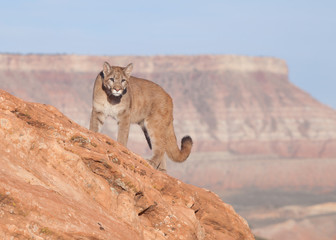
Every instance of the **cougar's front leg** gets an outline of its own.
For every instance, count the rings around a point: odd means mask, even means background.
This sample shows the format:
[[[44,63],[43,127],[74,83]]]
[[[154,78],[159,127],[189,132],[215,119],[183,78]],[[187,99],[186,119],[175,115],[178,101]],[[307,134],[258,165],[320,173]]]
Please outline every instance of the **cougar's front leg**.
[[[130,117],[129,115],[126,115],[119,117],[118,126],[118,132],[117,141],[126,147],[127,145],[128,138],[129,134],[130,124]]]
[[[96,111],[93,107],[90,120],[90,129],[91,131],[100,132],[101,129],[105,121],[106,117],[104,113],[102,112],[100,112]]]

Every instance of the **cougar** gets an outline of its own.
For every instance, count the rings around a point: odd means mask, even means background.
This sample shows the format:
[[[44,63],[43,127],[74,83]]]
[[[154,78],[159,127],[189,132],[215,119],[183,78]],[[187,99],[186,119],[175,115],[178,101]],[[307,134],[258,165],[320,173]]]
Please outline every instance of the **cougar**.
[[[149,162],[153,167],[161,171],[166,171],[166,162],[164,156],[165,152],[169,158],[176,162],[182,162],[186,160],[190,154],[193,142],[190,136],[183,137],[181,141],[181,151],[178,147],[173,125],[173,104],[172,99],[164,89],[157,84],[151,81],[131,76],[133,64],[129,64],[125,67],[111,66],[106,61],[103,66],[103,70],[99,73],[95,81],[93,92],[93,100],[91,117],[90,122],[90,130],[99,132],[107,117],[110,116],[116,120],[118,124],[118,128],[117,141],[123,145],[127,146],[130,124],[138,124],[142,129],[150,149],[152,149],[152,156]]]

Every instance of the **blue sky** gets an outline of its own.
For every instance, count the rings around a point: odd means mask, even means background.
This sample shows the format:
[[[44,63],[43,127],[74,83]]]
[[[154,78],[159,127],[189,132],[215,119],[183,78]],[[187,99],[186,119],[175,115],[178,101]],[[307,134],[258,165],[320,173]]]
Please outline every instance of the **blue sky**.
[[[290,80],[296,85],[305,90],[320,101],[336,109],[336,0],[314,0],[217,0],[201,1],[197,0],[145,1],[71,0],[2,0],[0,4],[0,53],[32,53],[53,54],[57,53],[91,55],[164,55],[233,54],[255,56],[270,56],[287,60],[290,72]]]

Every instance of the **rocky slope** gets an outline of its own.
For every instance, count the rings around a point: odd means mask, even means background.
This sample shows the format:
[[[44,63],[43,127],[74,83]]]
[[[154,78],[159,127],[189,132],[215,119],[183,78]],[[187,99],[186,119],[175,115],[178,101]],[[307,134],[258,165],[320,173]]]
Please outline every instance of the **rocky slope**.
[[[75,123],[52,106],[25,102],[0,89],[0,235],[0,239],[161,239],[254,239],[245,220],[235,213],[232,207],[224,203],[214,193],[189,185],[151,168],[146,161],[104,135],[91,132]]]
[[[53,105],[80,125],[87,127],[91,109],[91,99],[93,83],[105,60],[114,65],[124,65],[134,62],[134,75],[150,79],[162,85],[174,99],[174,123],[178,139],[189,133],[194,139],[193,153],[185,163],[168,165],[168,174],[188,183],[213,190],[226,202],[232,204],[239,213],[247,219],[260,235],[272,239],[285,239],[295,232],[297,239],[331,239],[334,233],[324,228],[336,229],[335,214],[324,207],[330,202],[336,202],[335,196],[336,146],[336,111],[320,103],[289,81],[287,64],[281,59],[263,57],[225,56],[119,56],[29,55],[0,54],[0,87],[24,99]],[[150,152],[140,129],[134,126],[131,131],[128,148],[143,156],[148,156]],[[308,207],[320,206],[320,214],[300,217],[284,209],[297,207],[298,210]],[[115,139],[116,131],[116,123],[112,120],[105,125],[103,132]],[[259,212],[270,211],[269,219]]]
[[[103,62],[108,61],[114,65],[125,65],[130,62],[134,62],[134,75],[150,79],[162,85],[173,97],[175,106],[175,124],[178,137],[189,134],[195,139],[194,151],[228,151],[232,153],[275,155],[290,157],[336,157],[336,114],[334,110],[319,103],[309,95],[289,82],[287,64],[280,59],[261,57],[227,56],[167,56],[137,57],[133,56],[107,57],[63,55],[11,55],[1,54],[0,59],[0,87],[23,98],[54,105],[76,122],[84,126],[88,126],[91,104],[92,86],[97,73],[101,71]],[[140,129],[133,129],[129,148],[142,154],[147,152]],[[114,137],[116,128],[113,121],[105,127],[104,132]]]

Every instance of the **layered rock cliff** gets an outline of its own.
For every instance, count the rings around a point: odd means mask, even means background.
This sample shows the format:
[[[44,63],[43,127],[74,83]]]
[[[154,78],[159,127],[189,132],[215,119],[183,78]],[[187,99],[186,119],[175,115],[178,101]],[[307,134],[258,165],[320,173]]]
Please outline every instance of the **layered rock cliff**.
[[[7,239],[166,239],[254,239],[245,220],[235,213],[232,207],[224,203],[214,194],[209,191],[189,185],[155,170],[143,159],[104,135],[91,132],[75,123],[52,106],[22,101],[0,89],[0,239]]]
[[[134,63],[134,76],[147,78],[162,85],[173,98],[175,106],[174,112],[176,130],[178,137],[189,134],[195,139],[194,151],[227,151],[232,153],[274,155],[289,157],[336,157],[336,114],[334,110],[323,105],[295,86],[288,79],[288,69],[286,63],[280,59],[261,57],[227,56],[166,56],[136,57],[132,56],[108,57],[61,55],[46,56],[40,55],[11,55],[1,54],[0,59],[0,87],[23,98],[54,105],[76,122],[87,127],[91,108],[91,98],[94,79],[102,67],[103,62],[107,61],[114,65],[125,65],[130,62]],[[131,134],[129,147],[141,154],[145,153],[146,146],[140,129],[133,129]],[[114,137],[117,129],[114,122],[106,125],[104,132]]]

